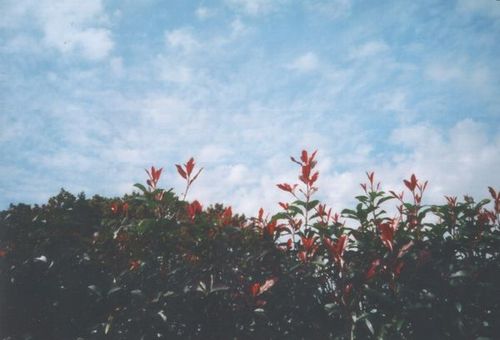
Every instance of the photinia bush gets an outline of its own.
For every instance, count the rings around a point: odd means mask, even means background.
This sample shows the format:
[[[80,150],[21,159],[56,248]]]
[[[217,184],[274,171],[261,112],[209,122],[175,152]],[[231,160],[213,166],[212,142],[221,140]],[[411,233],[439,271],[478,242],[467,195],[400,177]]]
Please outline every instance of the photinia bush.
[[[317,151],[310,153],[304,150],[298,158],[290,158],[299,170],[298,183],[281,183],[276,186],[290,195],[290,201],[278,203],[282,210],[270,217],[262,207],[254,218],[235,214],[230,206],[215,205],[206,207],[198,200],[188,200],[189,190],[202,171],[191,157],[184,165],[176,165],[177,172],[187,182],[182,197],[159,186],[163,168],[148,168],[146,184],[134,184],[139,192],[112,199],[97,196],[87,199],[83,193],[76,197],[63,190],[42,206],[14,205],[0,213],[0,335],[2,339],[275,339],[280,338],[303,339],[448,339],[495,339],[500,333],[500,193],[489,187],[489,199],[477,201],[467,196],[461,201],[456,197],[446,197],[442,205],[422,205],[427,183],[412,175],[404,182],[405,192],[384,191],[373,172],[368,173],[355,207],[337,213],[315,198],[318,190]],[[396,216],[386,213],[390,204],[396,204]]]

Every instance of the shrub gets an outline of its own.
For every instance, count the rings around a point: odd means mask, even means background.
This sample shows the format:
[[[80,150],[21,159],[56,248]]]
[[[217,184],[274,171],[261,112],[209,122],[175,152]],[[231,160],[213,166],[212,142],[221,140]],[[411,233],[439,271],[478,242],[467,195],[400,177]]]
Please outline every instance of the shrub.
[[[112,199],[95,196],[88,200],[83,193],[76,197],[63,190],[42,206],[16,205],[0,213],[0,335],[5,339],[155,339],[159,338],[206,339],[284,338],[301,339],[349,339],[380,338],[389,339],[496,338],[500,332],[500,293],[499,228],[500,194],[489,188],[491,198],[477,202],[466,196],[463,201],[448,196],[444,205],[422,205],[427,184],[413,176],[404,182],[408,193],[383,192],[373,173],[368,173],[355,209],[346,209],[339,215],[314,198],[317,188],[316,154],[303,151],[300,158],[291,160],[299,167],[299,184],[278,183],[278,188],[290,194],[290,202],[280,202],[283,211],[268,217],[262,208],[255,217],[236,216],[230,207],[219,205],[204,208],[200,202],[186,200],[190,187],[200,174],[192,158],[177,170],[187,183],[181,199],[172,191],[157,187],[163,169],[150,168],[146,185],[136,184],[140,192]],[[391,202],[396,202],[398,216],[390,218],[384,209]],[[352,219],[354,227],[347,227],[344,219]]]

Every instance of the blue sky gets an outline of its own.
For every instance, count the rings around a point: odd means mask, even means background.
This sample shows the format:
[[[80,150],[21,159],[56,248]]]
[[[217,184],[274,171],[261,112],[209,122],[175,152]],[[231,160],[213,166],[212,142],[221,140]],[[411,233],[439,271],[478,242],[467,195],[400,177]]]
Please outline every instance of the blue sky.
[[[153,165],[166,168],[160,184],[180,190],[183,186],[173,165],[194,156],[205,169],[188,198],[230,204],[238,211],[253,214],[261,205],[273,211],[287,196],[275,187],[276,182],[296,182],[297,170],[288,158],[304,149],[318,149],[320,197],[337,211],[350,205],[367,170],[375,170],[385,189],[401,189],[401,181],[414,173],[430,182],[427,202],[440,203],[444,194],[487,196],[487,185],[500,187],[500,2],[492,0],[423,1],[287,0],[167,1],[100,1],[1,0],[0,4],[0,155],[0,209],[12,202],[41,203],[64,187],[74,193],[117,195],[133,191],[132,183],[145,181],[144,168]]]

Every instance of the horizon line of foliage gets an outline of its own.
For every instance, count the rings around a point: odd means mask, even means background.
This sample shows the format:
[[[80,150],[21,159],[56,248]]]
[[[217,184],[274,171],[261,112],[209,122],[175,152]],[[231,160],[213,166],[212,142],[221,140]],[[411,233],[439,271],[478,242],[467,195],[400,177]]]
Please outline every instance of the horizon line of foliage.
[[[373,173],[368,173],[355,207],[336,213],[314,198],[318,177],[316,154],[303,150],[299,158],[290,158],[299,169],[298,184],[281,183],[276,186],[290,195],[290,202],[279,202],[282,211],[269,217],[262,208],[254,218],[233,214],[231,207],[218,204],[204,208],[200,202],[187,200],[190,187],[204,169],[195,170],[194,158],[175,168],[187,184],[181,197],[158,186],[163,169],[150,167],[146,184],[135,184],[139,191],[113,200],[96,195],[89,200],[82,192],[77,197],[64,190],[41,206],[18,204],[0,212],[0,339],[369,339],[496,339],[500,334],[500,192],[489,187],[490,199],[446,197],[443,205],[424,205],[421,200],[428,185],[413,175],[404,182],[406,192],[384,191]],[[385,210],[395,201],[398,214],[391,218]],[[356,227],[346,227],[345,219],[351,219]]]

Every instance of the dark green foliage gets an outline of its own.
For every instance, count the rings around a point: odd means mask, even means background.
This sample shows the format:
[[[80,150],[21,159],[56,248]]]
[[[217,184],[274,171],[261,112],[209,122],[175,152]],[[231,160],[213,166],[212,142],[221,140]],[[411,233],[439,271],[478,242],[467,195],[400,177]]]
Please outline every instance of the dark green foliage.
[[[295,199],[284,211],[267,220],[261,216],[249,219],[232,214],[231,210],[220,205],[197,211],[194,205],[178,199],[171,191],[137,186],[143,192],[114,199],[76,197],[63,190],[43,206],[16,205],[0,213],[0,338],[5,339],[275,339],[279,338],[296,339],[457,339],[498,338],[500,331],[500,238],[498,211],[487,209],[489,200],[477,203],[467,196],[463,203],[451,200],[444,206],[421,206],[418,189],[409,182],[414,200],[406,203],[395,194],[388,195],[374,187],[371,175],[371,189],[366,189],[355,209],[343,211],[343,216],[355,221],[355,228],[348,228],[335,217],[324,219],[327,210],[316,201]],[[400,201],[400,218],[389,219],[381,206],[393,198]],[[287,246],[285,241],[291,234],[296,238]],[[304,181],[311,190],[313,182]],[[297,227],[296,221],[306,221]]]

